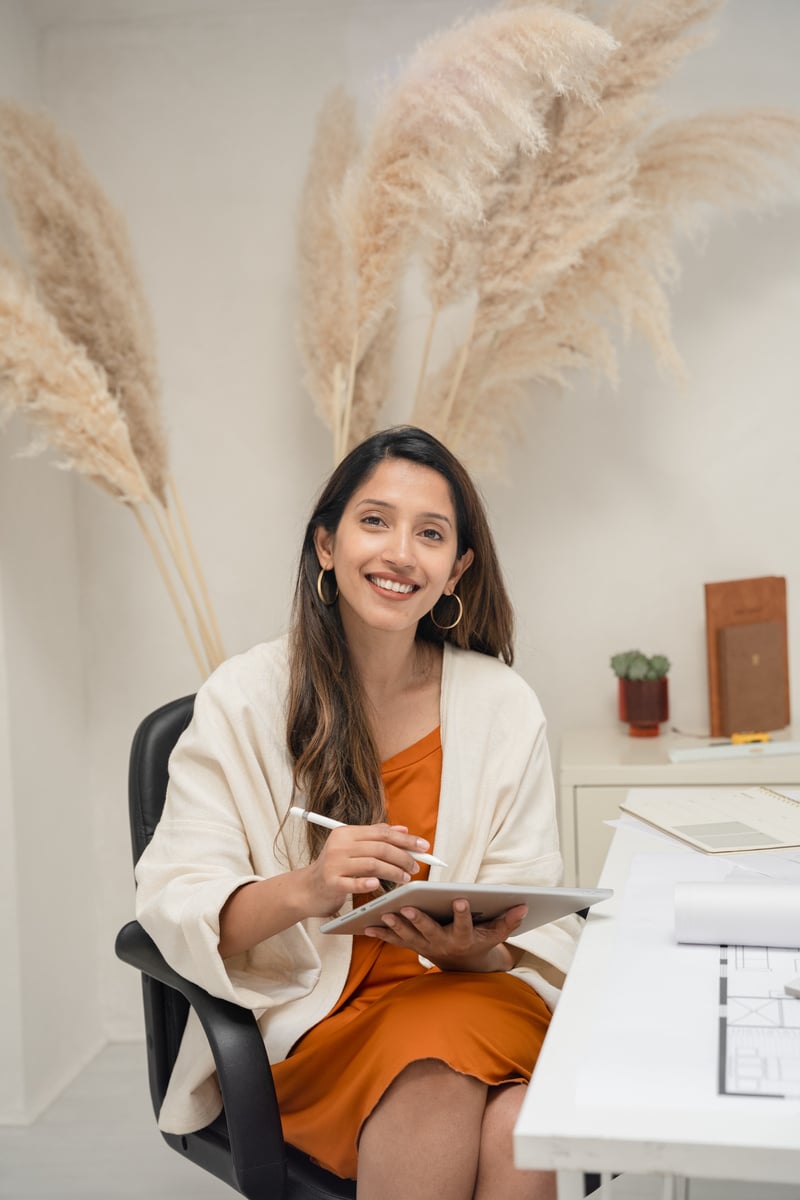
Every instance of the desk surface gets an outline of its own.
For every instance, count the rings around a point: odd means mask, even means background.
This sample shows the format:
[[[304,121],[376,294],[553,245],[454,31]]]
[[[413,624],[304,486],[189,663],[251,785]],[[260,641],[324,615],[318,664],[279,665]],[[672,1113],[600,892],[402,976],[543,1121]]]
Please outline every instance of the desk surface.
[[[690,1038],[678,1037],[694,1002],[713,1013],[718,997],[680,996],[688,1010],[656,1028],[647,1028],[647,1012],[623,1013],[613,1051],[622,1066],[635,1055],[638,1078],[647,1082],[627,1092],[607,1071],[592,1073],[592,1061],[597,1059],[596,1017],[609,994],[625,1002],[619,987],[621,924],[625,886],[638,855],[686,854],[680,844],[622,827],[616,833],[599,886],[613,887],[615,897],[591,911],[514,1133],[515,1162],[520,1168],[677,1174],[701,1178],[796,1182],[800,1177],[800,1100],[717,1095],[710,1079],[704,1097],[694,1085],[697,1063],[689,1060]],[[663,983],[651,960],[636,980],[646,988],[659,989]],[[679,947],[677,951],[709,951],[707,947]]]
[[[759,744],[741,749],[741,756],[712,758],[672,763],[668,753],[674,749],[698,750],[706,741],[664,731],[656,738],[632,738],[622,726],[611,727],[566,730],[561,738],[559,783],[574,786],[644,786],[658,783],[704,785],[727,784],[772,784],[800,782],[800,754],[775,753]],[[800,742],[800,729],[794,727],[774,734],[774,745],[784,742]]]

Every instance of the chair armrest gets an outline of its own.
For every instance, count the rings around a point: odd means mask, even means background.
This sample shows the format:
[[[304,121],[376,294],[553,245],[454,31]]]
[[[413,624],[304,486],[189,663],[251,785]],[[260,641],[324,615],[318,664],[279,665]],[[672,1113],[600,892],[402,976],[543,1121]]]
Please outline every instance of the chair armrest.
[[[213,1056],[225,1111],[232,1154],[237,1176],[241,1177],[271,1164],[285,1164],[285,1153],[280,1116],[268,1056],[257,1022],[252,1012],[229,1001],[213,996],[198,985],[184,978],[167,963],[155,943],[137,921],[131,921],[120,930],[115,943],[116,954],[123,961],[182,994],[196,1012],[208,1039]]]

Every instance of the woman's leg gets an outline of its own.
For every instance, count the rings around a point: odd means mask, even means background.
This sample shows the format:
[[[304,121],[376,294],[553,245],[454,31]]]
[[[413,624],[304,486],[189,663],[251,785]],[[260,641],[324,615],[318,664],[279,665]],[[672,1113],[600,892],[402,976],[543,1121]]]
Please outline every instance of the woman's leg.
[[[359,1143],[358,1182],[357,1189],[359,1200],[472,1200],[488,1089],[482,1082],[454,1071],[441,1061],[428,1059],[412,1063],[398,1075],[364,1124]],[[504,1194],[497,1192],[491,1200],[497,1200]]]
[[[522,1171],[514,1168],[512,1134],[526,1090],[526,1084],[510,1084],[489,1089],[481,1131],[478,1171],[474,1200],[540,1200],[556,1200],[556,1181],[554,1172]]]

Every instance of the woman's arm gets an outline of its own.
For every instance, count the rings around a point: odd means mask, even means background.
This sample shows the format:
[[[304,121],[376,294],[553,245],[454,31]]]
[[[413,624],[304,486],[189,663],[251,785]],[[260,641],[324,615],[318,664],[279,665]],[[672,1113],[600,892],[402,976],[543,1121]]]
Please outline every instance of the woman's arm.
[[[239,954],[308,917],[326,917],[337,913],[350,895],[357,898],[377,890],[382,880],[405,884],[419,868],[411,852],[429,850],[429,842],[409,834],[405,827],[379,824],[370,826],[344,826],[331,832],[319,856],[309,865],[270,878],[248,882],[232,893],[221,910],[219,952],[224,959]]]

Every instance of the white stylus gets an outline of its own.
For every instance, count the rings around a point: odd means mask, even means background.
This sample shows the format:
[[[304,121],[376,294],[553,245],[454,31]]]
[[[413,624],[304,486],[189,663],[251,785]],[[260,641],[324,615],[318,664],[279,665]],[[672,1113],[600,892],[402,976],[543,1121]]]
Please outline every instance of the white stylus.
[[[328,829],[343,827],[346,823],[321,815],[298,806],[292,806],[289,811],[291,815]],[[410,851],[414,860],[430,865],[445,867],[448,866],[444,861],[434,855]]]

